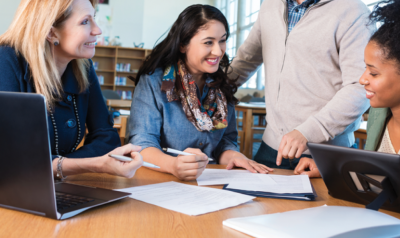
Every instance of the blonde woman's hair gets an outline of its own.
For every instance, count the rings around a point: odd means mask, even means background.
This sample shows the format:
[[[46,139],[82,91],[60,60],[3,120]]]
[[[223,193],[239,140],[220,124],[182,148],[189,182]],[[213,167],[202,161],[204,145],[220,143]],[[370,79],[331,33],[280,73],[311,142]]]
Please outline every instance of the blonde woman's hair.
[[[22,0],[18,8],[15,16],[9,28],[4,34],[0,36],[0,45],[7,45],[13,48],[25,58],[30,67],[32,77],[36,92],[44,95],[49,106],[53,105],[55,101],[59,100],[63,92],[61,77],[58,73],[52,51],[52,45],[46,38],[53,27],[58,28],[62,27],[64,22],[70,17],[72,10],[72,6],[73,0]],[[88,75],[89,61],[86,59],[77,59],[72,61],[73,72],[78,81],[81,93],[89,87]],[[95,8],[98,0],[88,0]]]

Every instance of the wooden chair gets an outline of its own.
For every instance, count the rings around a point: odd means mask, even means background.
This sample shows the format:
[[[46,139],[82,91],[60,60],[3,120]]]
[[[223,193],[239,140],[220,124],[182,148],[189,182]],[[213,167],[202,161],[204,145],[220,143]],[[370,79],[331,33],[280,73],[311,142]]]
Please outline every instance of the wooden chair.
[[[364,148],[366,141],[367,137],[366,130],[362,129],[358,129],[358,130],[354,132],[354,135],[356,139],[358,138],[359,140],[358,149],[364,149]]]
[[[236,111],[236,121],[238,132],[238,140],[239,150],[242,154],[244,151],[244,145],[245,133],[243,129],[243,115],[240,111]]]
[[[121,141],[121,145],[125,145],[125,139],[127,132],[127,122],[129,117],[127,116],[121,116],[117,118],[115,118],[114,123],[114,128],[116,128],[118,132]],[[85,138],[88,133],[87,127],[86,129],[85,135],[84,137],[80,143],[77,148],[78,149],[84,145]]]
[[[114,128],[117,128],[119,136],[120,136],[121,144],[121,145],[125,145],[125,139],[127,131],[127,128],[128,116],[121,116],[117,118],[115,118]]]
[[[258,109],[253,110],[253,116],[252,114],[250,123],[252,124],[251,128],[253,128],[248,132],[244,130],[245,126],[243,126],[247,123],[246,119],[246,115],[247,111],[240,108],[236,108],[236,120],[238,132],[238,134],[239,140],[238,138],[239,148],[240,152],[244,154],[249,158],[252,159],[253,153],[252,154],[253,144],[255,142],[261,142],[262,140],[254,138],[254,134],[263,134],[265,129],[266,122],[265,121],[265,113],[261,110],[256,110]],[[247,145],[249,146],[247,154],[245,154],[245,146],[244,148],[246,138],[251,138],[251,143]],[[254,125],[253,120],[254,122],[254,116],[259,116],[258,125]],[[247,136],[246,132],[250,134],[250,136]]]
[[[354,132],[354,135],[356,139],[358,138],[359,140],[358,149],[364,149],[365,144],[367,139],[367,135],[366,131],[367,127],[367,121],[362,121],[364,122],[361,122],[360,128]],[[368,120],[368,115],[364,114],[364,119],[367,118]]]

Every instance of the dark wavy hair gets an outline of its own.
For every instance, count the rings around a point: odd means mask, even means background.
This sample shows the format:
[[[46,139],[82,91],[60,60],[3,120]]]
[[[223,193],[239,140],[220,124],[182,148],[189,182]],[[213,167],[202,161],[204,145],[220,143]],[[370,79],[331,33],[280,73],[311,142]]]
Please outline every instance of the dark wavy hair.
[[[179,16],[171,28],[166,38],[155,47],[150,55],[145,60],[138,73],[134,83],[137,85],[142,75],[149,74],[153,74],[157,68],[161,68],[164,70],[168,66],[177,64],[179,60],[186,61],[186,55],[180,52],[180,47],[188,45],[190,41],[197,32],[209,22],[213,20],[221,22],[225,26],[227,40],[230,33],[228,23],[224,15],[216,8],[212,6],[198,4],[187,7]],[[218,70],[214,73],[206,75],[215,80],[209,85],[212,87],[221,89],[229,103],[237,104],[238,100],[234,95],[237,90],[237,85],[235,84],[235,80],[230,80],[227,75],[228,69],[230,66],[230,62],[228,57],[225,53],[220,62]],[[178,90],[182,89],[181,79],[177,76],[175,85]]]
[[[399,72],[400,75],[400,0],[387,0],[379,2],[375,7],[373,11],[370,15],[370,23],[383,23],[380,27],[373,35],[370,40],[378,44],[383,51],[384,55],[387,60],[396,60],[398,64]]]

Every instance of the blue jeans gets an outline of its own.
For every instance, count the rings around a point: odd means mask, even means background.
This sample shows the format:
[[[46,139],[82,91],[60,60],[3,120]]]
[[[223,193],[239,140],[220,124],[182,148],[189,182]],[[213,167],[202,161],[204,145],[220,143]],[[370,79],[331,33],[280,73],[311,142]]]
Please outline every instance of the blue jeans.
[[[299,158],[296,158],[292,160],[286,159],[283,158],[280,166],[276,166],[276,160],[278,152],[279,151],[275,150],[269,146],[263,141],[262,140],[261,145],[254,158],[255,161],[261,164],[263,164],[271,168],[289,169],[294,170],[299,162],[299,159],[303,157],[313,158],[310,156],[312,155],[302,154],[300,158]]]
[[[302,154],[300,158],[299,158],[296,158],[292,160],[283,158],[280,166],[276,166],[276,160],[278,152],[279,151],[275,150],[269,146],[263,141],[262,140],[261,145],[254,158],[255,161],[261,164],[263,164],[271,168],[289,169],[294,170],[299,162],[300,159],[301,158],[304,157],[312,158],[312,156],[307,154]],[[350,148],[358,148],[356,143]]]

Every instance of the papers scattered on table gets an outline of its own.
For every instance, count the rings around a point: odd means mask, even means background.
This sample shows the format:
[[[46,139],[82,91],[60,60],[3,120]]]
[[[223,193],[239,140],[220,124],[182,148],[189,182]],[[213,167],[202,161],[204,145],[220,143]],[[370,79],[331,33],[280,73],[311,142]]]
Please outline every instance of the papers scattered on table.
[[[260,106],[265,106],[265,104],[266,106],[265,101],[261,102],[250,102],[247,104]]]
[[[175,182],[167,182],[163,183],[128,188],[124,189],[119,189],[116,191],[120,191],[132,193],[130,197],[135,199],[171,210],[189,215],[199,215],[224,209],[242,204],[252,200],[255,197],[232,192],[224,190],[188,185]]]
[[[253,180],[252,184],[245,181],[236,181],[230,182],[227,188],[230,189],[235,189],[251,191],[255,191],[275,193],[313,193],[313,192],[309,178],[307,175],[280,175],[258,174],[254,174],[259,176]]]
[[[362,129],[367,130],[367,121],[363,121],[363,123],[362,121],[359,129]]]
[[[121,109],[119,110],[120,114],[120,115],[124,115],[129,116],[130,114],[130,110],[125,110]]]
[[[365,238],[374,237],[398,237],[400,234],[400,220],[377,211],[361,208],[334,206],[323,206],[314,208],[258,216],[237,218],[229,219],[224,221],[223,225],[232,228],[249,235],[256,237],[302,238],[309,238],[334,237],[338,238],[351,237],[361,237]]]
[[[254,174],[246,170],[236,170],[216,169],[205,169],[201,175],[197,178],[197,182],[199,186],[212,185],[219,185],[228,184],[231,182],[239,180],[247,180],[252,178],[252,177],[257,174]]]
[[[307,175],[292,175],[288,176],[284,175],[257,174],[242,170],[211,169],[205,169],[200,177],[197,179],[198,185],[214,185],[227,184],[224,189],[253,196],[264,197],[268,197],[305,200],[314,200],[316,196],[315,192],[314,192],[310,181]]]

